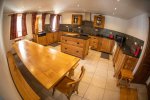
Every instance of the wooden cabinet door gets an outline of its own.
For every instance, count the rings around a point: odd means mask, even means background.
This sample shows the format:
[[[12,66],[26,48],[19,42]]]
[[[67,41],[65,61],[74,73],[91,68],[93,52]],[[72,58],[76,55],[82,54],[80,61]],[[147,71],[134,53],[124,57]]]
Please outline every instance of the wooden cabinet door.
[[[114,41],[110,39],[104,38],[102,38],[100,51],[108,53],[112,53],[112,50],[114,46]]]
[[[40,36],[42,37],[38,37],[37,42],[38,43],[42,45],[47,45],[46,36]]]
[[[101,44],[101,49],[99,49],[103,52],[104,52],[108,53],[109,51],[110,46],[109,48],[110,45],[110,41],[108,39],[104,38],[103,37]]]
[[[58,32],[54,32],[53,34],[54,38],[53,36],[54,39],[54,42],[58,42]]]
[[[50,44],[52,44],[54,40],[53,39],[53,33],[47,33],[46,35],[47,45]]]

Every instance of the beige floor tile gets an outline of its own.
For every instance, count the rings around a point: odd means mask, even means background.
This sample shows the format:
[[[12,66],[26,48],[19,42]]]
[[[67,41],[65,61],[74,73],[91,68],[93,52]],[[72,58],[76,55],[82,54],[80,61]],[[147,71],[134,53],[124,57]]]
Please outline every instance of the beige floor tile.
[[[71,100],[81,100],[83,98],[77,95],[72,95],[70,99]]]
[[[82,80],[81,81],[89,84],[91,81],[94,74],[94,73],[85,72],[85,75],[84,75]]]
[[[97,67],[103,69],[104,70],[108,70],[108,63],[101,61],[99,61],[97,65]]]
[[[98,74],[95,74],[92,79],[91,84],[93,85],[104,89],[106,85],[106,82],[107,78],[102,76]]]
[[[87,91],[84,97],[85,98],[91,100],[98,100],[103,97],[104,91],[104,89],[100,88],[90,85],[90,86]]]
[[[90,99],[82,98],[82,100],[88,100]]]
[[[78,92],[80,93],[76,94],[80,96],[83,97],[87,90],[89,86],[90,85],[84,82],[80,82],[78,90],[80,91]]]
[[[107,90],[106,88],[104,95],[103,100],[120,100],[120,92],[113,91],[111,90]]]
[[[103,77],[107,78],[108,72],[107,74],[108,71],[100,68],[98,67],[97,66],[95,73],[95,74],[100,76]]]
[[[107,89],[115,91],[120,91],[120,88],[116,86],[117,84],[117,80],[113,79],[111,79],[107,78],[106,86],[106,90]]]

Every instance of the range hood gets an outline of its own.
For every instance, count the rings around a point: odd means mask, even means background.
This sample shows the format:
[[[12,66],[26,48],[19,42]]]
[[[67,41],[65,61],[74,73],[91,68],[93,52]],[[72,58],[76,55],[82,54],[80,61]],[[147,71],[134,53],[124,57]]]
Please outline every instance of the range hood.
[[[85,15],[85,21],[91,21],[91,13],[90,12],[86,12]]]

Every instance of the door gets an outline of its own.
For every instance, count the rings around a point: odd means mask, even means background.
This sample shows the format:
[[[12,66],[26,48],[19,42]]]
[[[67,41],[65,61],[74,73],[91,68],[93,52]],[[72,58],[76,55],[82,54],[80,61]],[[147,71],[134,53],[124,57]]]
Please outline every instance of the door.
[[[143,84],[145,84],[150,75],[150,36],[148,33],[149,37],[148,35],[148,40],[145,52],[140,65],[136,73],[135,73],[133,82]],[[149,34],[150,32],[150,25],[149,27]],[[150,23],[150,20],[149,21]]]

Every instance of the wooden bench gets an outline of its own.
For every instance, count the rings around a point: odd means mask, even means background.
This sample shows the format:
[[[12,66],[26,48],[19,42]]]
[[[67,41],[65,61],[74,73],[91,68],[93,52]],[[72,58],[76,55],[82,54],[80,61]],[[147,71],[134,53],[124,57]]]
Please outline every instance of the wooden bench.
[[[7,54],[7,58],[9,66],[9,68],[12,78],[17,89],[19,93],[24,100],[39,100],[40,98],[32,89],[26,81],[17,67],[16,63],[15,62],[14,58],[11,52],[9,51]]]

